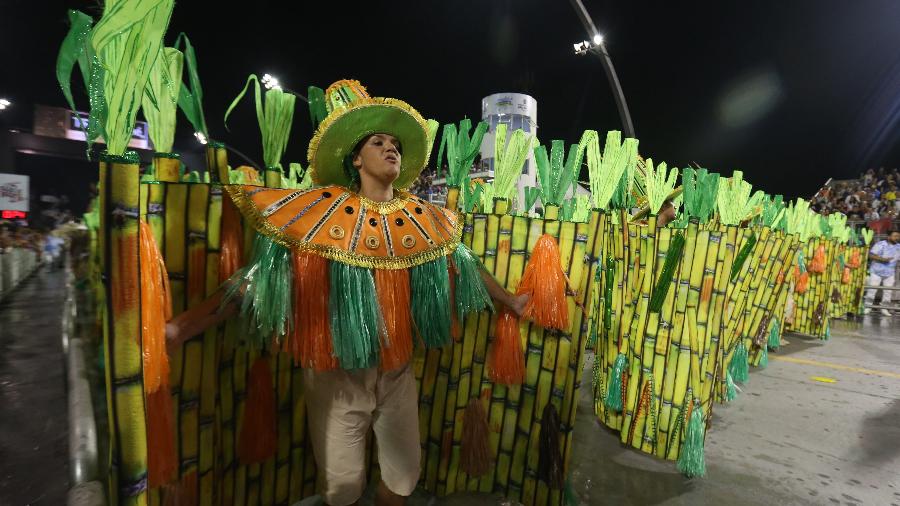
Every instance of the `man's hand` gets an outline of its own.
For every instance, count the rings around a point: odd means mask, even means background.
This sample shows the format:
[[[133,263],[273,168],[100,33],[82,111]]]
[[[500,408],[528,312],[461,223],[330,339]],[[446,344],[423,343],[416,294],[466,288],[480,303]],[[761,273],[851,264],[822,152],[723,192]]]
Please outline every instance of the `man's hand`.
[[[513,313],[519,318],[521,318],[523,314],[528,302],[530,299],[530,295],[526,294],[518,295],[510,294],[509,298],[506,304]]]

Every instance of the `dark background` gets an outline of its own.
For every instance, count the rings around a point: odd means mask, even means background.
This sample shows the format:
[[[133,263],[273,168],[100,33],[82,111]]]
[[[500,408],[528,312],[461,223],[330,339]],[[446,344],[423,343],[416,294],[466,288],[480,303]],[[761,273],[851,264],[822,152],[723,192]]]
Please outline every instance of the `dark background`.
[[[900,159],[900,2],[885,0],[811,0],[735,2],[617,2],[585,1],[610,50],[632,113],[642,155],[677,166],[694,162],[727,175],[737,168],[757,187],[772,193],[809,197],[828,178],[852,178],[868,167],[897,166]],[[223,113],[250,73],[272,73],[286,86],[304,93],[310,83],[323,87],[340,78],[359,78],[373,95],[400,97],[442,123],[480,117],[480,98],[499,91],[528,92],[538,100],[538,134],[543,143],[558,138],[574,143],[588,127],[603,132],[620,126],[613,98],[598,58],[573,55],[572,43],[590,38],[567,0],[474,0],[369,2],[182,2],[177,3],[165,42],[170,46],[179,32],[186,31],[197,50],[210,135],[228,142],[261,163],[261,144],[251,99],[239,106],[226,133],[222,123]],[[96,2],[4,0],[0,18],[0,94],[15,102],[13,108],[0,112],[0,127],[28,127],[34,102],[64,106],[54,75],[56,51],[67,30],[66,8],[78,8],[99,18],[100,8]],[[284,162],[304,161],[310,130],[306,107],[298,103],[291,140]],[[180,116],[176,152],[200,151],[187,121]],[[80,109],[88,108],[79,76],[72,79]]]

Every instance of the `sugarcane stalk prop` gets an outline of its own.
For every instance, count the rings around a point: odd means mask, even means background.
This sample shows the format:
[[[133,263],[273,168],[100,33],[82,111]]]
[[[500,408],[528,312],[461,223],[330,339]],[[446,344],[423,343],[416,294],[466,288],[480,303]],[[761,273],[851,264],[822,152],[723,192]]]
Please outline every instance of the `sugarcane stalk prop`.
[[[453,124],[444,124],[437,160],[437,177],[441,177],[445,150],[448,169],[445,177],[449,188],[446,207],[450,209],[457,210],[459,203],[459,192],[461,187],[466,184],[471,166],[480,149],[483,137],[488,128],[488,124],[480,121],[470,136],[471,120],[465,118],[459,123],[459,127]]]
[[[270,187],[282,187],[283,171],[281,159],[285,151],[290,134],[294,113],[296,98],[294,94],[285,92],[277,86],[266,91],[263,99],[259,80],[255,74],[250,74],[244,87],[227,109],[224,117],[225,125],[227,130],[227,119],[238,103],[243,98],[252,82],[254,86],[255,108],[263,146],[263,155],[265,166],[265,186]]]
[[[92,29],[90,17],[70,11],[73,30],[63,42],[57,67],[57,75],[67,101],[75,109],[69,85],[72,70],[77,61],[87,85],[91,106],[86,136],[88,145],[102,135],[107,145],[100,164],[100,258],[105,277],[104,343],[109,411],[111,473],[109,483],[109,500],[118,504],[147,504],[147,451],[145,401],[142,380],[139,259],[139,213],[140,199],[138,158],[135,153],[126,151],[151,70],[160,51],[173,6],[172,0],[142,2],[122,0],[105,4],[103,15]]]

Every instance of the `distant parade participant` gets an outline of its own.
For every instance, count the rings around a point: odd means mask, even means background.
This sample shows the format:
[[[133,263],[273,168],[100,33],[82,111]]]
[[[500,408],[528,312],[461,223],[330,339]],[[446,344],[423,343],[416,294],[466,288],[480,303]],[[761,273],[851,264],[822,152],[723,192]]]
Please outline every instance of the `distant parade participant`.
[[[892,298],[891,290],[894,286],[897,261],[900,257],[900,231],[891,231],[886,239],[878,242],[871,248],[869,256],[870,262],[868,285],[875,287],[883,287],[882,306],[890,305]],[[877,288],[871,288],[866,291],[865,300],[867,306],[873,305]],[[891,316],[891,312],[884,307],[880,312],[885,316]],[[867,307],[864,314],[868,314],[872,311]]]

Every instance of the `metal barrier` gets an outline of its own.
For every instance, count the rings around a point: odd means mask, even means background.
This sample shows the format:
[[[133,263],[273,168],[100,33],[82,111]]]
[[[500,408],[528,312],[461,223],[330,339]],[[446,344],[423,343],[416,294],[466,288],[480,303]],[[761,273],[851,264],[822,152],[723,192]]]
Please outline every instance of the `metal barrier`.
[[[900,287],[892,286],[878,286],[864,285],[864,293],[870,289],[890,291],[895,291],[900,290]],[[866,304],[864,299],[864,309],[880,309],[895,310],[899,309],[895,306],[877,305],[871,304],[873,305]]]
[[[12,293],[14,289],[40,265],[38,253],[30,249],[18,248],[10,248],[0,254],[0,300]]]
[[[76,331],[77,303],[76,305],[74,277],[70,263],[67,260],[65,270],[66,281],[65,285],[66,297],[63,305],[61,337],[63,349],[66,355],[68,392],[69,440],[69,463],[71,488],[68,493],[67,502],[70,506],[105,506],[105,488],[99,477],[97,431],[96,427],[90,381],[84,349],[86,344]]]

